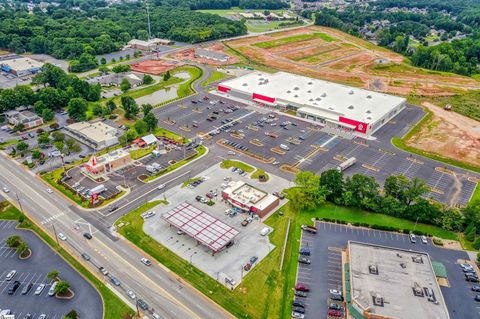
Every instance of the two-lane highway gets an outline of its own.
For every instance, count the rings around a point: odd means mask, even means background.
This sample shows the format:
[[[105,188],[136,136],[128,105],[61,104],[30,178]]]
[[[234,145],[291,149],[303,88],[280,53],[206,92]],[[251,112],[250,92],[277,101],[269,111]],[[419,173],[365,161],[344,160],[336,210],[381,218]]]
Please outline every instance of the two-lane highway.
[[[108,286],[126,298],[125,290],[130,289],[134,290],[138,297],[143,299],[158,313],[167,318],[233,318],[230,314],[188,285],[184,283],[172,273],[155,262],[151,267],[147,267],[140,263],[140,258],[144,257],[140,251],[124,240],[113,240],[103,232],[98,231],[96,227],[85,221],[84,214],[97,214],[93,212],[80,212],[70,202],[61,195],[56,193],[50,194],[46,191],[47,186],[36,176],[9,159],[2,151],[0,157],[0,186],[9,188],[10,192],[4,195],[9,198],[11,202],[17,204],[16,194],[18,195],[22,208],[28,217],[32,219],[53,237],[54,231],[64,233],[68,238],[65,243],[78,259],[81,260],[80,253],[85,252],[93,258],[89,262],[83,261],[92,272],[98,272],[97,267],[103,266],[122,282],[120,287]],[[74,230],[75,223],[92,230],[93,236],[92,241],[82,237],[83,229]]]

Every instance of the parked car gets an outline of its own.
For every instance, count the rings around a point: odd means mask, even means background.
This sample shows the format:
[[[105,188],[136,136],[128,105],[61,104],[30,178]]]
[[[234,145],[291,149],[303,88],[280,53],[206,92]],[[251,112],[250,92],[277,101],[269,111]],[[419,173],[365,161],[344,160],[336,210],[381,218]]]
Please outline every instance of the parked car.
[[[93,236],[89,233],[87,232],[83,234],[83,238],[84,237],[89,240],[93,238]]]
[[[421,241],[423,244],[427,244],[428,243],[427,238],[426,236],[422,235],[421,237]]]
[[[300,297],[305,298],[307,297],[307,293],[303,291],[297,291],[299,290],[295,291],[295,293],[294,293],[296,297]]]
[[[33,317],[31,313],[28,313],[24,315],[23,318],[24,319],[32,319]]]
[[[249,271],[250,270],[252,266],[251,263],[246,263],[248,264],[245,264],[243,268],[244,268],[245,271]]]
[[[334,289],[330,289],[329,292],[330,294],[335,295],[343,295],[341,294],[343,293],[338,290]]]
[[[81,254],[82,258],[83,258],[87,261],[88,261],[92,258],[86,253],[83,253]]]
[[[476,292],[480,292],[480,286],[478,285],[473,285],[471,288],[471,290]]]
[[[329,309],[340,311],[343,310],[343,307],[335,303],[330,303],[329,305]]]
[[[45,288],[45,284],[40,284],[36,289],[34,293],[36,295],[40,295],[44,289]]]
[[[411,233],[409,234],[411,235],[409,235],[411,243],[416,243],[416,238],[415,234]]]
[[[47,319],[47,315],[46,314],[42,314],[36,319]]]
[[[478,302],[480,302],[480,295],[475,295],[474,300]]]
[[[15,270],[11,270],[6,276],[6,281],[10,281],[14,278],[17,273],[17,271]]]
[[[292,306],[296,307],[305,308],[305,306],[304,302],[300,301],[295,299],[295,300],[292,301]]]
[[[341,311],[333,310],[329,309],[331,310],[328,310],[328,316],[337,317],[342,317],[342,313]]]
[[[310,256],[311,252],[310,248],[303,247],[299,249],[301,250],[299,251],[300,255]]]
[[[305,313],[305,309],[300,307],[294,307],[293,306],[292,311],[298,313],[303,313],[301,314]]]
[[[62,240],[62,241],[66,241],[67,239],[67,238],[63,233],[59,233],[58,236],[58,238]]]
[[[311,262],[309,258],[304,256],[300,256],[298,260],[299,263],[306,264],[310,264]]]
[[[305,317],[303,313],[299,313],[299,312],[292,311],[291,316],[293,318],[304,319]]]
[[[310,290],[310,289],[307,285],[299,283],[298,282],[295,286],[295,290],[300,291],[309,292]]]
[[[250,258],[250,263],[253,265],[258,259],[258,257],[256,256],[254,256]]]
[[[19,287],[20,286],[20,282],[17,280],[18,281],[14,281],[10,287],[9,286],[8,293],[9,295],[13,295]]]
[[[23,288],[21,292],[22,296],[23,295],[29,294],[28,293],[31,289],[33,285],[33,283],[29,282],[31,283],[26,284]]]

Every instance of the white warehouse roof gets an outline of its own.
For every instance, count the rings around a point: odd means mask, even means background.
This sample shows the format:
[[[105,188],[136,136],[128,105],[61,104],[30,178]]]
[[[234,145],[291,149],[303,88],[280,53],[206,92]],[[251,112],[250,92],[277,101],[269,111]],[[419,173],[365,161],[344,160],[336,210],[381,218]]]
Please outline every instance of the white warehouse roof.
[[[308,114],[316,113],[320,116],[336,120],[341,116],[367,123],[372,123],[381,118],[398,106],[406,102],[404,98],[353,87],[284,72],[279,72],[271,74],[256,71],[246,75],[220,83],[221,87],[244,93],[260,95],[275,100],[269,102],[283,105],[290,104],[298,107],[299,113],[304,109]],[[254,100],[262,100],[253,96]]]

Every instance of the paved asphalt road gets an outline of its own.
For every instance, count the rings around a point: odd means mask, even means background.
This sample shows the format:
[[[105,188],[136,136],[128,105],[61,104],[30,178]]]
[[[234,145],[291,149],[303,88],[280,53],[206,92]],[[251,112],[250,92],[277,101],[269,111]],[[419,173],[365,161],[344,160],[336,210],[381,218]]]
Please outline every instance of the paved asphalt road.
[[[111,240],[112,235],[106,237],[105,232],[99,232],[95,225],[89,225],[82,217],[93,217],[95,213],[78,210],[63,197],[55,193],[49,195],[46,191],[46,186],[40,179],[12,161],[2,152],[0,156],[0,182],[3,188],[5,186],[11,191],[3,196],[18,204],[15,193],[19,197],[21,205],[26,214],[38,224],[43,226],[44,230],[53,236],[53,224],[57,232],[62,232],[68,237],[67,246],[78,259],[82,251],[91,256],[93,261],[86,264],[92,272],[98,271],[96,267],[103,266],[122,282],[121,287],[115,287],[115,291],[127,298],[124,292],[127,288],[134,290],[137,295],[144,300],[160,314],[167,318],[231,318],[232,316],[187,285],[180,279],[158,264],[147,267],[140,263],[140,258],[144,256],[124,240]],[[82,237],[82,231],[88,231],[88,225],[93,233],[93,240],[87,240]],[[80,224],[84,228],[79,231],[72,228],[75,223]],[[108,287],[112,286],[105,280]]]

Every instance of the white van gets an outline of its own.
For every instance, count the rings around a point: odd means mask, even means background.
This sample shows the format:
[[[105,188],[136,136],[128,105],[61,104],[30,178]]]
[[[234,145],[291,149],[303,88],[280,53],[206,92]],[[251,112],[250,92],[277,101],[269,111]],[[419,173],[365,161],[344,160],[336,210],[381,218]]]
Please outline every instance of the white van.
[[[53,296],[55,293],[55,288],[58,283],[58,281],[55,281],[50,288],[48,292],[48,296]]]
[[[264,228],[260,231],[260,235],[263,236],[267,236],[265,235],[269,234],[270,230],[270,228],[266,227]]]
[[[279,147],[284,150],[287,151],[289,151],[289,147],[288,146],[284,144],[280,144]]]

